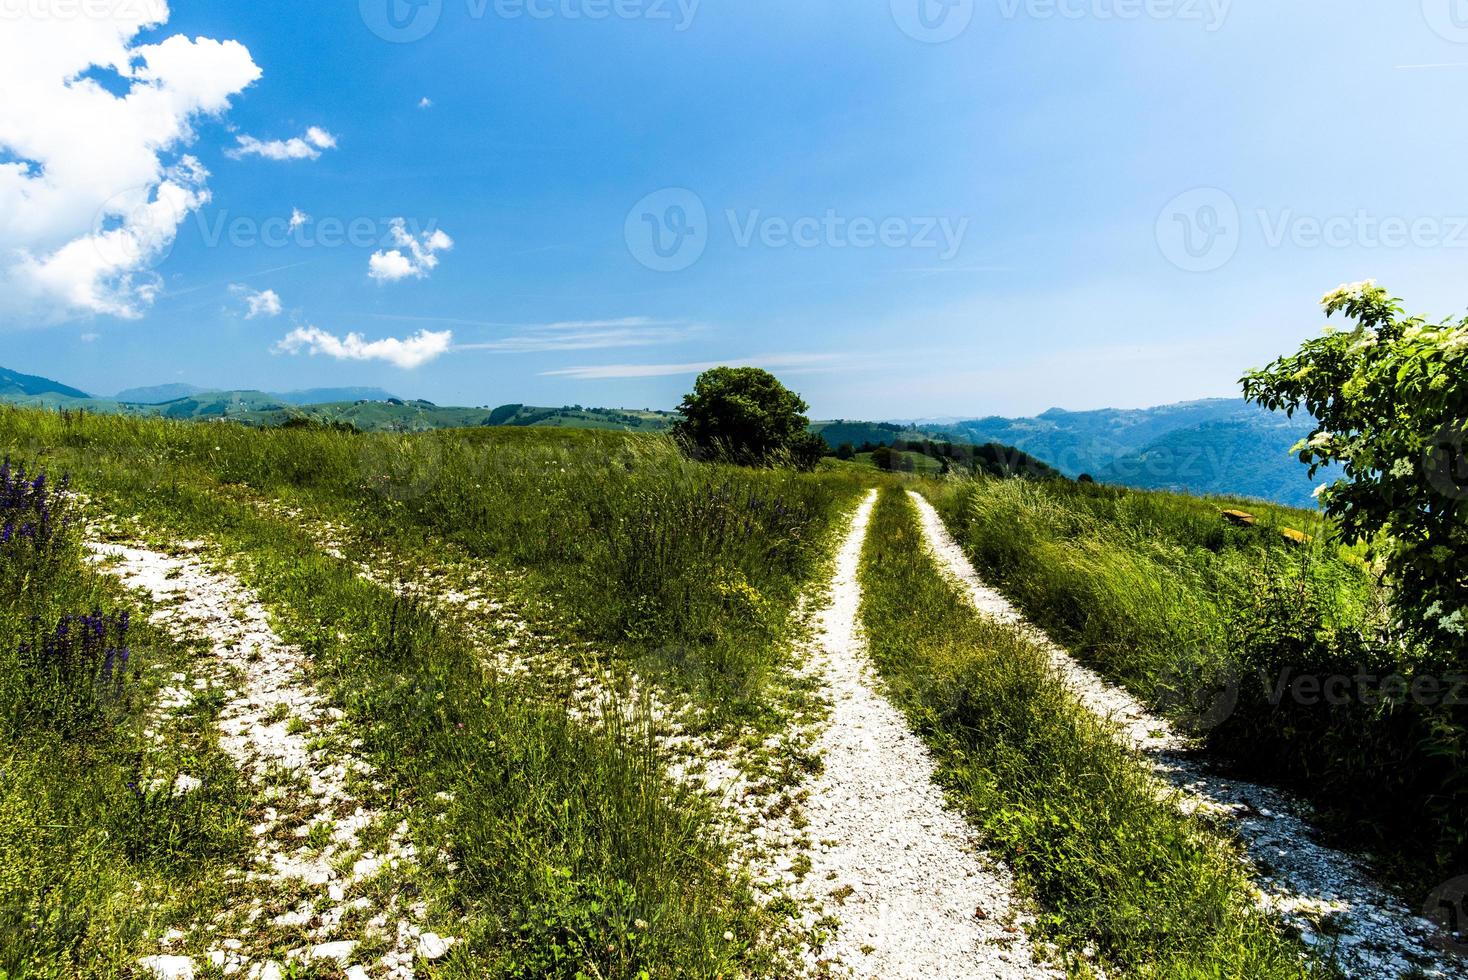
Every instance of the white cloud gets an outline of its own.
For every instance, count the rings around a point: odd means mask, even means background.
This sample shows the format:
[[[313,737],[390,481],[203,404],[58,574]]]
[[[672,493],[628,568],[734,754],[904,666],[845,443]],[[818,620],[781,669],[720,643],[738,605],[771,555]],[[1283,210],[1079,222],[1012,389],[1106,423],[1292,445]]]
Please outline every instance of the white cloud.
[[[266,159],[279,161],[307,159],[314,160],[320,157],[323,150],[334,149],[337,145],[336,136],[319,127],[313,126],[308,128],[304,135],[286,140],[263,141],[251,135],[238,135],[236,147],[226,151],[225,155],[236,160],[249,156],[259,156]]]
[[[821,354],[780,354],[761,357],[677,364],[620,364],[576,367],[542,372],[542,376],[559,376],[582,380],[629,379],[690,375],[695,375],[719,366],[735,367],[750,366],[772,370],[781,369],[789,373],[803,373],[809,371],[831,369],[842,360],[837,355]]]
[[[697,325],[659,322],[646,317],[564,322],[524,327],[518,334],[494,341],[459,345],[455,350],[480,350],[510,353],[529,353],[654,346],[679,342],[700,331]]]
[[[418,104],[418,108],[425,110],[431,108],[434,104],[431,99],[427,97],[423,97]]]
[[[369,277],[380,283],[394,282],[409,278],[426,278],[440,262],[437,253],[453,249],[453,240],[441,230],[436,229],[416,237],[407,230],[404,218],[395,218],[391,223],[392,240],[399,248],[375,252],[369,259]]]
[[[80,340],[85,343],[92,343],[101,338],[101,334],[94,332],[85,332],[80,335]]]
[[[298,208],[293,208],[289,221],[289,229],[293,232],[302,227],[311,220],[311,216],[303,212]]]
[[[341,338],[313,326],[295,328],[274,347],[275,352],[296,354],[304,350],[313,355],[322,354],[341,360],[381,360],[403,369],[412,369],[432,361],[447,352],[452,344],[452,331],[423,331],[404,339],[392,338],[370,341],[353,332]]]
[[[230,285],[230,292],[242,298],[246,305],[246,319],[252,319],[263,316],[272,317],[280,315],[283,309],[281,299],[274,290],[255,291],[242,284]]]
[[[0,154],[9,160],[0,164],[0,307],[15,320],[46,322],[91,312],[136,318],[161,290],[161,280],[151,270],[171,249],[183,219],[208,202],[207,172],[197,160],[177,151],[194,140],[194,120],[226,111],[230,99],[261,76],[247,49],[237,42],[172,36],[151,44],[134,43],[140,31],[165,25],[170,14],[165,0],[132,0],[82,18],[38,15],[6,19],[0,42]],[[88,75],[98,71],[110,78],[107,88]]]

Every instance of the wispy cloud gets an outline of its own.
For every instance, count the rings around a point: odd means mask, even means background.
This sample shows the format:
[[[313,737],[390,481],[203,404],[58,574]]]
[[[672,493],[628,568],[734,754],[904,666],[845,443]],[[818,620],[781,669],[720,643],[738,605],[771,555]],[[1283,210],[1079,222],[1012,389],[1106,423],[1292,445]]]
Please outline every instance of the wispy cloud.
[[[295,328],[273,348],[275,353],[298,354],[304,351],[312,355],[324,355],[340,360],[383,361],[403,369],[413,369],[436,359],[448,351],[452,344],[452,331],[435,332],[422,331],[408,338],[386,338],[370,341],[356,333],[350,333],[342,338],[313,326]]]
[[[694,324],[658,322],[642,316],[618,319],[578,321],[523,326],[517,334],[496,340],[458,345],[455,349],[515,353],[556,352],[655,346],[679,342],[700,331],[701,327]]]
[[[238,136],[236,147],[225,151],[225,155],[236,160],[249,156],[257,156],[275,161],[310,159],[319,159],[323,150],[334,149],[338,142],[334,135],[320,127],[314,126],[308,128],[304,135],[286,140],[263,141],[253,136],[243,134]]]
[[[618,364],[575,367],[542,372],[542,376],[567,377],[579,380],[635,379],[699,374],[716,367],[757,367],[782,370],[796,374],[835,369],[843,362],[843,355],[790,353],[702,362],[674,364]]]

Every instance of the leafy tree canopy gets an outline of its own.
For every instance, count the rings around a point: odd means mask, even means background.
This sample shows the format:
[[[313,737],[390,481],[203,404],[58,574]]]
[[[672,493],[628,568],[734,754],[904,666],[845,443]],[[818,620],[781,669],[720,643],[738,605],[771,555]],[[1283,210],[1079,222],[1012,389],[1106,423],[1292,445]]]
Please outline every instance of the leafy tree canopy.
[[[685,396],[679,410],[681,417],[672,430],[699,458],[722,458],[753,465],[767,465],[788,460],[806,468],[818,462],[825,443],[808,434],[807,404],[769,372],[753,367],[718,367],[705,372],[696,380],[693,392]]]
[[[1400,624],[1409,638],[1458,665],[1468,663],[1468,471],[1464,451],[1468,427],[1468,319],[1432,324],[1405,314],[1399,302],[1372,281],[1340,287],[1322,300],[1328,317],[1343,312],[1355,328],[1328,332],[1243,380],[1246,397],[1271,409],[1306,410],[1319,422],[1296,450],[1313,475],[1328,464],[1339,464],[1341,476],[1317,491],[1328,515],[1336,521],[1348,543],[1369,542],[1381,559],[1395,592]]]

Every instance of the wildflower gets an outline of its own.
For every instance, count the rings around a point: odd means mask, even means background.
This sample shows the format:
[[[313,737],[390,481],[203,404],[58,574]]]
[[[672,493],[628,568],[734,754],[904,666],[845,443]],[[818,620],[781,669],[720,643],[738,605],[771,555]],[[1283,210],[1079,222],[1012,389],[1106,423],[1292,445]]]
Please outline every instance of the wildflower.
[[[639,918],[634,921],[633,926],[636,931],[646,931],[649,927],[648,923],[644,920]]]
[[[723,937],[726,942],[732,942],[735,938],[732,931],[724,931]]]
[[[1413,476],[1415,472],[1415,467],[1411,459],[1403,458],[1396,461],[1391,471],[1391,476],[1399,478],[1407,478]]]
[[[1447,632],[1458,636],[1468,634],[1468,626],[1465,626],[1464,619],[1463,610],[1460,609],[1455,611],[1452,615],[1442,619],[1439,622],[1440,627]]]

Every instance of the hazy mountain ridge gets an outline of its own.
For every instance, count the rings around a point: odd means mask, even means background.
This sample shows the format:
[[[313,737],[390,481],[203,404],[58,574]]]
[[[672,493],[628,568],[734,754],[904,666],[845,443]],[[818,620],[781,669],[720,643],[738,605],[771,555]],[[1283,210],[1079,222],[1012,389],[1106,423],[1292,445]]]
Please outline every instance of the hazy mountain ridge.
[[[1047,461],[1072,478],[1088,473],[1099,480],[1145,489],[1164,489],[1197,494],[1222,494],[1259,497],[1296,506],[1313,507],[1314,482],[1289,449],[1313,429],[1313,420],[1301,414],[1292,419],[1239,399],[1209,399],[1143,409],[1108,409],[1078,412],[1053,409],[1033,418],[1013,419],[994,417],[960,423],[946,429],[954,438],[1007,443]]]
[[[1288,450],[1313,427],[1306,416],[1292,420],[1237,399],[1208,399],[1145,409],[1051,410],[1031,418],[988,417],[947,424],[909,424],[847,420],[817,421],[810,427],[832,447],[928,440],[1011,446],[1049,464],[1071,479],[1088,473],[1096,479],[1146,489],[1257,497],[1310,508],[1315,483]],[[365,431],[421,431],[460,427],[539,426],[664,432],[676,417],[672,412],[567,406],[558,408],[508,404],[495,409],[445,406],[399,399],[383,389],[367,387],[319,388],[283,393],[201,390],[162,402],[144,400],[194,387],[180,384],[131,389],[112,399],[100,399],[50,379],[0,369],[0,399],[31,405],[179,419],[227,419],[249,425],[272,426],[298,420],[323,424],[346,424]]]

